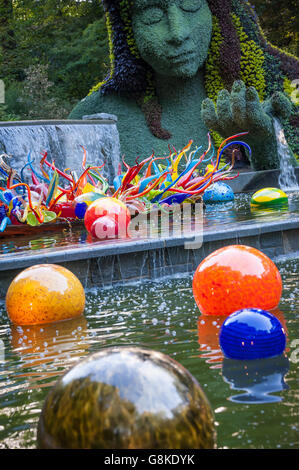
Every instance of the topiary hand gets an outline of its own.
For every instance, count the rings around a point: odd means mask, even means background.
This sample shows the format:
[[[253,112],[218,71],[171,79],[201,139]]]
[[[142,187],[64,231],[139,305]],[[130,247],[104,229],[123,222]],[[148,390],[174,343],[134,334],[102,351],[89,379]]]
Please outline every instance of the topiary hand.
[[[264,102],[260,101],[257,91],[254,87],[246,88],[244,81],[235,81],[230,94],[225,88],[219,92],[216,107],[211,99],[205,99],[202,104],[202,109],[201,113],[203,121],[208,128],[217,132],[224,138],[237,133],[249,131],[249,135],[243,138],[250,146],[252,150],[251,163],[255,170],[270,169],[279,167],[279,160],[277,150],[277,142],[273,122],[273,118],[281,119],[289,117],[292,110],[292,106],[289,100],[283,93],[275,92],[270,99]]]

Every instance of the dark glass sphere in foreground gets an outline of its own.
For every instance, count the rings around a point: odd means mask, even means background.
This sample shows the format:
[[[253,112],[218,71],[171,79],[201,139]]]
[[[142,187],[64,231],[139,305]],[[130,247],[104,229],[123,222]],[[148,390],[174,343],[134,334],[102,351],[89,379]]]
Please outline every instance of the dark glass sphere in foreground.
[[[65,374],[50,391],[45,401],[38,425],[38,447],[57,449],[183,449],[214,448],[216,437],[213,416],[209,403],[198,382],[184,367],[164,354],[155,351],[132,347],[116,347],[102,350],[79,363]]]

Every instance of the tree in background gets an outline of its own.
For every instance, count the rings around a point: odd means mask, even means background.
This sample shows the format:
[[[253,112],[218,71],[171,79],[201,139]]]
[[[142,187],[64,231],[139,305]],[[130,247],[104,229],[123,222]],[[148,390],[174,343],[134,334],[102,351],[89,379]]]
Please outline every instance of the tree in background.
[[[54,83],[52,87],[44,91],[46,99],[54,100],[57,111],[61,102],[61,118],[66,111],[71,109],[75,102],[85,96],[94,84],[103,80],[109,69],[109,50],[103,9],[100,0],[0,0],[0,79],[4,79],[6,86],[6,119],[16,119],[39,118],[44,114],[41,103],[36,103],[33,117],[29,99],[24,99],[24,80],[28,80],[28,70],[30,69],[29,78],[37,77],[41,65],[46,67],[47,76],[44,80]],[[297,0],[289,0],[285,2],[278,0],[252,0],[268,38],[274,44],[298,55],[298,27]],[[0,118],[5,120],[4,106]]]
[[[43,82],[53,82],[53,86],[45,91],[45,98],[55,100],[56,104],[60,101],[66,117],[72,106],[76,101],[86,94],[95,81],[104,77],[107,72],[106,58],[108,54],[105,21],[101,4],[99,0],[82,1],[72,0],[0,0],[0,78],[6,82],[6,105],[9,110],[9,114],[13,113],[25,119],[30,118],[40,119],[44,113],[42,107],[45,103],[40,104],[40,114],[36,105],[33,117],[30,100],[25,97],[23,81],[28,79],[28,69],[30,78],[37,77],[41,70],[40,66],[46,67],[43,71],[47,70],[47,76]]]
[[[259,17],[261,25],[269,41],[275,45],[284,49],[297,56],[299,55],[299,25],[298,4],[298,0],[252,0],[251,3],[255,6],[256,12]]]
[[[83,1],[69,0],[18,0],[15,4],[16,29],[20,44],[26,55],[30,57],[30,64],[35,63],[49,64],[49,79],[54,82],[57,92],[74,99],[79,99],[87,92],[94,82],[95,77],[101,77],[106,73],[105,64],[105,58],[108,52],[106,35],[105,21],[100,0]]]
[[[19,79],[19,73],[21,65],[19,58],[19,52],[17,48],[17,41],[15,36],[14,27],[14,15],[13,0],[0,0],[0,50],[1,78],[8,77],[15,79]]]

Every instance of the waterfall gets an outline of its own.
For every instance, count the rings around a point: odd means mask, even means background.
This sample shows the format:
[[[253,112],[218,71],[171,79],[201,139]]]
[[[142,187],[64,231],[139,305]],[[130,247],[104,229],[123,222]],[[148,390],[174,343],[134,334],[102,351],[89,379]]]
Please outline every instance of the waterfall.
[[[48,161],[55,161],[55,165],[62,170],[69,168],[77,172],[78,177],[82,172],[83,146],[87,152],[87,165],[99,166],[106,162],[103,173],[111,182],[117,173],[120,157],[119,137],[115,121],[103,120],[101,121],[37,121],[0,123],[0,153],[6,153],[13,156],[9,161],[10,166],[20,172],[27,161],[27,155],[31,151],[31,158],[34,162],[33,166],[40,173],[39,163],[42,157],[41,152],[48,151]],[[25,169],[25,175],[28,179],[31,173]]]
[[[288,191],[299,190],[299,186],[296,177],[294,166],[292,165],[292,161],[293,157],[286,140],[284,132],[282,127],[280,123],[277,119],[274,119],[274,127],[276,135],[277,143],[277,148],[280,164],[280,173],[278,181],[280,188]]]

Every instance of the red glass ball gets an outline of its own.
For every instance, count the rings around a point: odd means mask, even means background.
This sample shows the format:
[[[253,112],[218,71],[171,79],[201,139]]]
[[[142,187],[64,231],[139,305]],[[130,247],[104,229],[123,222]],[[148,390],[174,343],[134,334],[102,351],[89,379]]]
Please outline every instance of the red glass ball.
[[[75,209],[70,202],[66,202],[64,203],[58,203],[54,206],[53,211],[59,216],[63,218],[72,219],[76,220],[76,216]]]
[[[232,245],[217,250],[205,258],[196,269],[193,280],[193,292],[195,300],[202,314],[211,315],[229,315],[238,310],[246,308],[259,308],[265,310],[270,310],[278,307],[282,292],[282,282],[280,274],[277,268],[270,258],[255,248],[241,245]]]
[[[118,236],[118,226],[114,218],[107,216],[102,216],[104,217],[100,217],[94,221],[91,227],[90,232],[92,236],[92,237],[100,239],[108,239],[117,238]]]
[[[116,226],[116,234],[122,236],[126,236],[129,223],[130,223],[130,213],[128,209],[124,203],[116,199],[109,197],[105,198],[102,198],[95,201],[89,206],[85,214],[84,221],[85,226],[88,232],[96,237],[95,228],[96,227],[92,228],[94,223],[100,218],[105,217],[106,222],[109,222],[108,218],[113,220]]]

